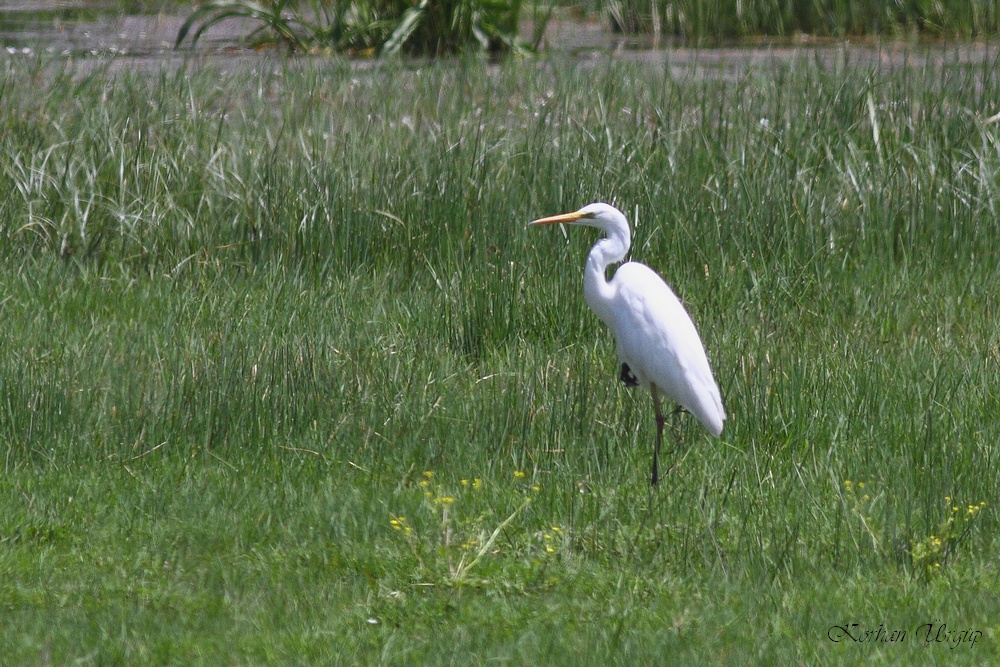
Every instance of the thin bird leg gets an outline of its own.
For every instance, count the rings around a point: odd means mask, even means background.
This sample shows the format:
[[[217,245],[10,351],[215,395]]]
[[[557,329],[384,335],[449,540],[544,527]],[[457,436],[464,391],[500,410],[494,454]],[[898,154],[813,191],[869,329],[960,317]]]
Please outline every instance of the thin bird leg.
[[[650,388],[653,401],[657,428],[652,469],[652,485],[657,485],[658,481],[658,459],[659,453],[665,421],[661,408],[660,399],[655,385],[651,385]]]

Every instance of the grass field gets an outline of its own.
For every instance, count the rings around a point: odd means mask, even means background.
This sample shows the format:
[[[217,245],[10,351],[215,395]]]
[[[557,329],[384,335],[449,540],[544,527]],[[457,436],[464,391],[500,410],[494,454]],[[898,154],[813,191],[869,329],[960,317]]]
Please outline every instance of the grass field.
[[[997,660],[1000,607],[997,554],[1000,317],[1000,124],[989,122],[1000,96],[1000,72],[994,63],[927,65],[920,54],[895,69],[856,65],[844,57],[724,70],[729,76],[671,74],[664,66],[615,61],[514,60],[495,68],[476,61],[356,68],[336,60],[262,61],[259,71],[186,70],[149,75],[85,71],[63,61],[3,60],[0,67],[0,638],[8,664],[859,664],[989,664]],[[720,440],[712,440],[688,414],[672,420],[668,474],[655,490],[648,483],[654,427],[650,397],[618,384],[613,340],[582,302],[581,273],[592,232],[526,229],[525,222],[596,200],[614,201],[635,223],[633,257],[657,267],[685,301],[702,334],[731,418]]]

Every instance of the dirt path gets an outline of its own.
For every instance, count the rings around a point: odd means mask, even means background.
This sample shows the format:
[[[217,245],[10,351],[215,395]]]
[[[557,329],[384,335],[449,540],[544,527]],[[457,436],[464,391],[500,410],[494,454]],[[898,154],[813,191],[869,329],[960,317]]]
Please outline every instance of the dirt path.
[[[196,66],[204,64],[235,70],[255,66],[280,54],[275,50],[254,51],[238,47],[239,37],[247,32],[247,23],[232,20],[211,28],[193,50],[188,42],[179,52],[172,47],[185,16],[164,14],[129,16],[105,15],[55,0],[26,0],[0,8],[0,59],[32,57],[42,54],[69,57],[85,69],[88,62],[106,64],[112,69],[158,71],[164,66]],[[625,36],[611,31],[603,21],[552,20],[543,39],[543,59],[574,60],[583,66],[606,62],[610,58],[648,63],[657,67],[668,67],[675,76],[740,77],[749,69],[816,59],[829,65],[848,64],[864,67],[894,68],[909,64],[979,63],[998,59],[1000,45],[981,43],[957,44],[896,42],[786,41],[778,46],[772,45],[714,49],[680,47],[650,48],[650,37]],[[358,60],[359,67],[372,62]]]

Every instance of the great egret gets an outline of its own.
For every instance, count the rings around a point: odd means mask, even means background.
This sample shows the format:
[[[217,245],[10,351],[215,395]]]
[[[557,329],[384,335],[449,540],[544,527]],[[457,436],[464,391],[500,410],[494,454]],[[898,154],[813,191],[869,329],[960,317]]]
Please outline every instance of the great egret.
[[[617,208],[604,203],[592,203],[575,212],[534,220],[531,225],[562,223],[595,227],[605,234],[590,250],[584,271],[584,294],[589,307],[611,330],[616,340],[621,368],[620,379],[628,385],[647,387],[652,395],[657,427],[652,470],[652,485],[658,483],[658,457],[664,425],[660,399],[661,394],[691,412],[714,437],[721,435],[726,417],[721,398],[698,333],[689,315],[670,287],[649,266],[631,261],[621,265],[608,282],[605,268],[623,260],[631,244],[629,222]]]

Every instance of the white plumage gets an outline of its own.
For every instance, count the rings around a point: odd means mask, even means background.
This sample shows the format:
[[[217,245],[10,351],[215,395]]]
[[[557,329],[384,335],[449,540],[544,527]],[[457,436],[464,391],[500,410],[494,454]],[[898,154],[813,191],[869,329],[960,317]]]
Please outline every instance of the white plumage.
[[[654,451],[652,483],[658,482],[658,456],[664,423],[660,402],[661,395],[681,405],[695,416],[714,437],[721,434],[726,417],[720,394],[698,333],[688,313],[668,285],[649,266],[636,262],[628,262],[619,267],[609,282],[605,277],[606,267],[623,260],[632,242],[626,217],[617,209],[605,203],[593,203],[575,212],[536,220],[532,224],[566,223],[596,227],[606,235],[594,245],[588,256],[584,273],[584,293],[588,305],[611,330],[617,342],[623,380],[629,380],[628,371],[638,384],[650,390],[654,403],[657,425],[657,434]]]

